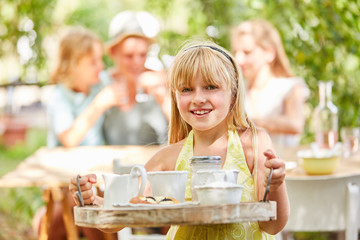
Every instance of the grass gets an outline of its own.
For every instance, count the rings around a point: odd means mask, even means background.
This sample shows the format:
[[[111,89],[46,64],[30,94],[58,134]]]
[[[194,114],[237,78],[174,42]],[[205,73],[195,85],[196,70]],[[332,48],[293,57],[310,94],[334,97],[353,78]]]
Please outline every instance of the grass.
[[[38,188],[1,188],[0,209],[0,226],[2,226],[2,230],[0,232],[0,240],[5,239],[21,240],[24,239],[28,240],[37,239],[36,235],[32,229],[32,219],[37,209],[44,204],[42,200],[42,190]],[[0,145],[0,176],[1,176],[15,169],[19,163],[21,163],[24,159],[32,154],[40,147],[46,145],[46,130],[42,129],[29,129],[26,136],[26,142],[17,144],[16,146],[6,147],[4,145]]]

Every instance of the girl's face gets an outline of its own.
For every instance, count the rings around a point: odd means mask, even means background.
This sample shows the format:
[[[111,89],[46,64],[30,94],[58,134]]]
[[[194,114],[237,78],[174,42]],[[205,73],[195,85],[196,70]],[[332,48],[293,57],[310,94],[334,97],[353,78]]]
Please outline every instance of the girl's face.
[[[115,65],[123,74],[132,76],[133,77],[137,77],[145,71],[145,63],[150,44],[148,40],[143,38],[135,37],[129,37],[111,49],[111,55]]]
[[[190,86],[185,86],[179,89],[176,93],[176,98],[177,104],[181,117],[195,130],[202,131],[212,129],[218,126],[222,126],[227,128],[227,118],[232,100],[231,90],[224,85],[216,86],[206,84],[199,73]]]
[[[245,34],[239,36],[233,44],[233,50],[236,62],[240,65],[244,78],[251,81],[255,79],[260,69],[269,63],[267,56],[267,51],[261,47],[257,45],[253,36],[249,34]]]
[[[95,43],[93,49],[93,53],[91,54],[86,55],[79,60],[74,69],[74,80],[78,82],[83,85],[87,85],[89,87],[98,83],[99,81],[99,74],[104,68],[104,64],[102,59],[103,55],[103,49],[101,45],[99,43]]]

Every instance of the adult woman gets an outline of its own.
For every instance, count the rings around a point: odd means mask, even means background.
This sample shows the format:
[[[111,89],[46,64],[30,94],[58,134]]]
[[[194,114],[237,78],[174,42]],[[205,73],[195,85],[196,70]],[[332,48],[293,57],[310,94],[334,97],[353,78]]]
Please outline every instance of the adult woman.
[[[274,143],[280,151],[282,145],[295,145],[299,142],[300,135],[303,131],[305,119],[304,114],[304,103],[307,97],[308,90],[303,79],[294,76],[291,70],[289,62],[283,47],[279,33],[270,23],[264,20],[249,20],[238,25],[235,29],[232,36],[232,50],[235,56],[236,61],[241,67],[244,77],[247,81],[247,109],[249,116],[257,126],[265,128],[270,134]]]
[[[105,115],[104,130],[104,135],[106,143],[112,145],[121,145],[128,144],[137,145],[160,144],[166,142],[167,130],[167,119],[170,113],[169,100],[165,83],[165,72],[160,72],[152,71],[145,67],[148,52],[155,36],[158,31],[149,32],[147,27],[156,25],[156,20],[149,13],[141,12],[124,11],[116,15],[112,20],[109,27],[109,41],[107,45],[107,50],[114,64],[113,67],[101,73],[100,77],[105,86],[115,82],[121,86],[118,89],[118,94],[122,96],[119,105],[108,110]]]

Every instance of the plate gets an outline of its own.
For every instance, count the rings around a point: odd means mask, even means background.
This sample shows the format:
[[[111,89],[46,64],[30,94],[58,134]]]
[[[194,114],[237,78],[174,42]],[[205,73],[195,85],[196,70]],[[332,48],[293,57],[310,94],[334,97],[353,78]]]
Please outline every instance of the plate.
[[[123,203],[114,203],[112,206],[116,208],[129,207],[140,208],[138,207],[145,208],[166,208],[179,207],[191,205],[199,205],[199,202],[183,202],[185,203],[181,203],[163,204],[141,204]]]

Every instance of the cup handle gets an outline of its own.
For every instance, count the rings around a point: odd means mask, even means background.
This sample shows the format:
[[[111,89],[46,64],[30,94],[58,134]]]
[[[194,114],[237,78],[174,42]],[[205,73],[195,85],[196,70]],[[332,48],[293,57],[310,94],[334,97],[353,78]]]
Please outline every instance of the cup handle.
[[[137,195],[140,196],[144,195],[145,185],[147,181],[147,175],[146,171],[144,167],[140,165],[135,165],[132,169],[130,175],[138,177],[140,172],[141,180],[139,191]]]

